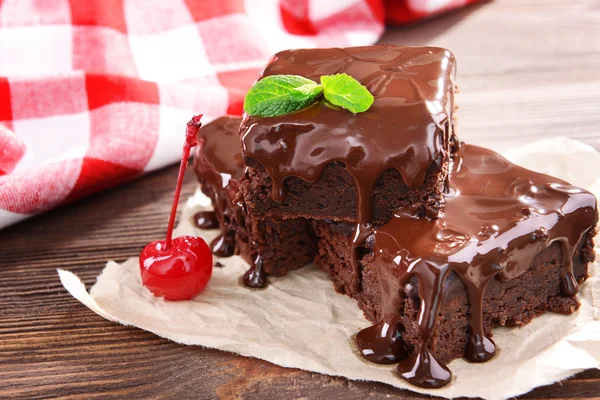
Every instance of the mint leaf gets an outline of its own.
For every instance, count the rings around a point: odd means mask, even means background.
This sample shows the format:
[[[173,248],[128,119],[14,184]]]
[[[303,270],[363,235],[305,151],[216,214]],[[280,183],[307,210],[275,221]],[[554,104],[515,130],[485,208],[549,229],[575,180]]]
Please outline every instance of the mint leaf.
[[[247,93],[244,102],[244,109],[249,116],[272,117],[291,113],[305,107],[314,101],[322,92],[322,86],[309,79],[300,76],[292,75],[272,75],[264,78],[257,82]]]
[[[354,113],[359,113],[368,110],[374,101],[373,95],[369,92],[367,88],[362,85],[355,79],[344,73],[343,74],[329,75],[321,76],[320,80],[323,87],[323,93],[326,100],[335,105],[346,109]]]

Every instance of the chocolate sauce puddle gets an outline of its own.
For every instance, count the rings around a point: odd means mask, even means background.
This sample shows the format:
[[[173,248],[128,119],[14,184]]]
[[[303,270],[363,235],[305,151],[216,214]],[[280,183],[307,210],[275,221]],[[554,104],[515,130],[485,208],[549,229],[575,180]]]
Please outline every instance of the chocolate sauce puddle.
[[[406,357],[406,351],[401,332],[398,329],[398,318],[394,316],[383,319],[376,324],[360,331],[356,336],[355,340],[360,350],[363,357],[372,362],[380,364],[392,364],[398,362]]]
[[[256,255],[253,261],[251,268],[244,274],[242,282],[247,287],[256,289],[263,288],[267,287],[267,281],[263,266],[263,262],[260,255]]]
[[[448,368],[442,364],[426,349],[420,349],[418,353],[414,356],[410,356],[399,363],[397,370],[400,377],[413,385],[425,388],[439,388],[448,384],[451,380],[452,375]]]
[[[598,217],[596,200],[592,194],[554,178],[527,170],[512,164],[492,151],[469,145],[463,145],[454,157],[449,181],[451,190],[447,192],[444,213],[438,220],[419,219],[409,214],[398,212],[387,224],[373,233],[375,261],[381,287],[383,319],[378,323],[358,333],[355,341],[366,359],[384,364],[399,361],[398,375],[414,385],[430,388],[442,387],[451,381],[451,374],[445,365],[435,358],[430,348],[444,296],[444,283],[450,273],[456,274],[465,286],[470,306],[469,337],[465,350],[465,358],[473,362],[483,362],[493,357],[496,351],[494,342],[485,334],[483,327],[483,305],[486,286],[492,279],[511,280],[527,271],[536,255],[554,243],[560,243],[562,251],[561,288],[565,295],[571,296],[577,293],[577,283],[573,274],[573,257],[583,235],[594,226]],[[417,320],[421,341],[419,348],[409,349],[403,344],[397,321],[403,318],[406,288],[415,277],[418,281],[418,292],[420,307]]]
[[[219,222],[214,211],[200,211],[193,216],[193,220],[196,227],[200,229],[206,230],[219,229]]]
[[[220,257],[229,257],[235,255],[235,235],[227,231],[225,234],[222,233],[213,240],[210,245],[211,251],[216,255]]]

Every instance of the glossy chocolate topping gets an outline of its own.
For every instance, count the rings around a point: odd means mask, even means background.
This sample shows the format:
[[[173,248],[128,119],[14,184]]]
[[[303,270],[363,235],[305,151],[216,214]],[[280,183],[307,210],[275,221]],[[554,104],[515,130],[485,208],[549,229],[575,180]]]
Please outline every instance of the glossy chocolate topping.
[[[366,359],[382,363],[399,362],[398,372],[401,377],[414,384],[426,387],[441,387],[452,379],[449,370],[434,357],[429,348],[430,339],[434,333],[444,294],[444,282],[451,272],[455,272],[465,286],[470,306],[470,336],[464,357],[475,362],[487,361],[495,354],[495,344],[485,334],[483,328],[483,298],[486,286],[492,279],[508,280],[516,278],[529,268],[535,256],[553,243],[559,243],[562,251],[561,289],[565,295],[574,296],[578,289],[572,270],[574,254],[583,235],[594,226],[598,218],[596,199],[592,194],[560,180],[516,166],[492,151],[471,145],[463,145],[454,157],[443,215],[437,220],[418,219],[406,213],[397,212],[391,220],[373,234],[376,266],[381,286],[383,319],[377,324],[360,332],[357,336],[357,343]],[[417,277],[421,305],[418,320],[422,343],[413,356],[406,357],[406,351],[397,328],[405,287],[413,277]]]
[[[335,161],[343,162],[355,181],[358,196],[357,213],[358,219],[355,234],[355,246],[361,243],[370,231],[374,182],[388,169],[396,169],[409,187],[418,187],[423,184],[427,171],[434,161],[446,160],[450,149],[454,104],[454,88],[455,60],[450,51],[440,48],[426,47],[371,46],[367,47],[300,50],[291,50],[278,53],[263,72],[262,77],[279,74],[301,75],[318,82],[321,75],[345,73],[357,79],[372,93],[375,99],[370,109],[364,113],[354,114],[327,104],[323,100],[292,114],[271,118],[246,117],[240,129],[243,156],[258,161],[265,169],[273,181],[272,198],[281,202],[284,197],[284,180],[291,175],[309,182],[317,181],[324,166]]]
[[[226,116],[217,119],[203,127],[198,134],[198,143],[194,155],[194,170],[203,187],[204,192],[213,199],[214,216],[204,213],[194,216],[198,227],[205,229],[214,228],[215,217],[221,230],[221,234],[212,242],[210,247],[214,254],[224,257],[233,255],[235,251],[235,229],[228,225],[228,221],[232,221],[240,211],[234,199],[239,189],[239,180],[243,173],[244,165],[240,150],[239,139],[239,126],[242,118]]]

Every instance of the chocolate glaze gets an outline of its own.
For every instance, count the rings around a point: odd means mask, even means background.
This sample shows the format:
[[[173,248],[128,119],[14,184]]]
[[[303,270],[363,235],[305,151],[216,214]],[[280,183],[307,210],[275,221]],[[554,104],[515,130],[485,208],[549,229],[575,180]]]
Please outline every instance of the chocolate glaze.
[[[194,222],[197,227],[201,229],[207,230],[218,229],[219,227],[219,222],[214,211],[201,211],[196,213],[193,217]]]
[[[246,117],[240,128],[243,157],[255,160],[265,168],[272,180],[272,198],[278,202],[284,199],[284,180],[291,175],[309,182],[317,181],[324,167],[334,161],[343,162],[355,181],[358,201],[356,226],[353,243],[355,249],[371,233],[372,189],[378,178],[388,169],[396,169],[410,188],[423,185],[427,171],[434,161],[447,159],[452,133],[455,62],[454,57],[447,49],[431,47],[371,46],[367,47],[300,50],[289,50],[278,53],[262,73],[262,77],[277,74],[291,74],[303,76],[318,82],[321,75],[346,73],[360,81],[374,95],[375,101],[369,110],[357,115],[331,106],[321,100],[310,106],[293,114],[270,118]],[[359,285],[356,257],[354,257],[355,285]]]
[[[199,227],[206,229],[221,228],[221,234],[212,241],[210,246],[213,253],[218,256],[223,257],[232,256],[235,252],[235,233],[234,224],[230,222],[237,218],[241,208],[235,203],[234,199],[239,189],[239,180],[243,173],[244,165],[240,150],[238,131],[242,119],[238,117],[225,116],[217,119],[203,127],[200,131],[197,138],[198,142],[194,155],[194,169],[197,176],[202,185],[202,190],[213,200],[214,212],[212,216],[207,212],[198,213],[194,218],[197,222]]]
[[[425,387],[441,387],[452,379],[449,370],[434,357],[429,348],[430,340],[434,333],[444,293],[444,282],[451,272],[455,272],[465,286],[470,306],[470,337],[465,350],[465,357],[474,362],[486,361],[495,355],[495,344],[485,335],[483,327],[483,299],[486,286],[492,279],[508,280],[516,278],[529,268],[535,256],[555,242],[560,243],[562,251],[561,287],[564,294],[571,296],[577,293],[577,284],[572,271],[574,253],[583,235],[594,226],[598,218],[596,199],[591,193],[570,185],[564,181],[518,167],[490,150],[463,144],[453,159],[444,211],[438,220],[418,219],[399,210],[390,221],[373,234],[375,261],[382,292],[382,321],[358,333],[356,341],[366,359],[377,362],[399,361],[398,372],[401,377],[413,384]],[[412,277],[418,278],[418,291],[421,303],[418,319],[422,345],[405,358],[407,350],[402,346],[398,323],[407,286]]]

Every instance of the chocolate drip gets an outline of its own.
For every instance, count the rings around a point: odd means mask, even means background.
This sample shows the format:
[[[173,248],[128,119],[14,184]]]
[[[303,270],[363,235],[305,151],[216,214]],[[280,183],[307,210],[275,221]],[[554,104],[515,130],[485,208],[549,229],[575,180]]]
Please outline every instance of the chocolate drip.
[[[212,253],[220,257],[229,257],[235,254],[235,236],[228,232],[229,233],[219,235],[211,242],[210,246]]]
[[[564,271],[564,276],[561,277],[561,289],[562,293],[569,296],[575,296],[578,292],[578,284],[573,274],[572,270]]]
[[[375,261],[381,287],[383,319],[377,324],[360,332],[356,341],[364,356],[371,361],[386,363],[402,356],[401,337],[382,334],[382,326],[402,317],[406,291],[412,280],[417,279],[420,304],[418,322],[421,344],[417,349],[403,349],[410,355],[398,365],[399,376],[413,384],[425,387],[440,387],[450,382],[451,376],[447,368],[435,358],[430,348],[444,296],[444,283],[450,273],[457,275],[465,287],[470,306],[469,337],[465,350],[465,357],[474,362],[488,361],[495,353],[495,345],[483,330],[485,286],[493,279],[511,280],[527,271],[536,255],[557,241],[562,244],[561,291],[570,297],[577,292],[577,283],[573,276],[573,257],[583,235],[594,226],[598,218],[596,200],[591,193],[569,185],[565,182],[514,165],[492,151],[464,144],[453,158],[453,167],[449,179],[450,189],[446,195],[444,214],[437,220],[420,219],[400,211],[386,224],[373,234]]]
[[[445,49],[432,47],[371,46],[342,49],[289,50],[278,53],[263,72],[262,77],[277,74],[289,74],[300,75],[318,82],[322,75],[346,73],[360,81],[374,95],[375,101],[367,112],[356,114],[333,108],[321,101],[290,115],[269,118],[247,117],[241,125],[242,153],[245,157],[258,161],[266,170],[272,181],[271,199],[281,202],[285,199],[284,180],[291,175],[311,183],[318,180],[323,169],[332,162],[343,162],[354,180],[357,192],[357,207],[353,245],[353,254],[371,232],[374,184],[387,169],[396,169],[407,185],[413,188],[421,186],[432,163],[449,153],[452,133],[455,64],[453,55]],[[355,274],[354,285],[360,287],[360,276],[355,254],[352,259]]]
[[[360,290],[361,286],[361,277],[359,269],[359,259],[358,249],[364,242],[366,238],[372,234],[373,230],[371,224],[357,223],[354,230],[352,243],[351,254],[351,265],[353,269],[353,284],[356,291]],[[370,215],[370,209],[369,212]]]
[[[233,201],[239,189],[239,180],[243,173],[244,166],[239,144],[239,126],[242,118],[225,116],[217,119],[203,127],[198,134],[198,143],[194,155],[194,169],[204,193],[211,198],[214,208],[214,212],[199,212],[194,217],[199,227],[203,229],[209,229],[220,228],[221,232],[219,236],[213,240],[210,246],[213,253],[221,257],[228,257],[235,254],[235,227],[239,222],[239,206]]]
[[[193,217],[194,222],[197,227],[204,230],[210,230],[219,228],[219,222],[214,211],[201,211],[196,213]]]
[[[401,332],[398,329],[398,318],[394,316],[383,319],[378,323],[359,332],[356,337],[356,342],[364,358],[372,362],[380,364],[390,364],[398,362],[406,357],[406,351]]]
[[[568,241],[562,240],[562,250],[563,260],[560,275],[561,292],[566,295],[571,296],[575,296],[578,292],[578,284],[574,276],[573,271],[573,258],[575,250],[575,246],[569,246]]]
[[[487,337],[482,333],[472,333],[469,337],[465,351],[465,356],[469,361],[474,362],[484,362],[490,360],[495,355],[496,349],[495,342],[494,344],[493,340]]]
[[[434,357],[431,352],[425,349],[420,349],[416,356],[411,356],[401,361],[397,367],[397,371],[401,378],[416,386],[427,388],[439,388],[448,384],[451,380],[451,373],[448,368]]]
[[[439,388],[450,382],[451,374],[447,367],[439,362],[429,350],[429,343],[434,333],[443,295],[443,285],[450,268],[437,268],[425,262],[421,262],[408,267],[400,282],[404,287],[413,276],[417,276],[419,284],[419,293],[421,297],[420,308],[418,318],[418,326],[422,341],[417,353],[400,361],[397,370],[400,377],[415,385],[428,388]]]
[[[243,283],[246,287],[253,288],[263,288],[267,286],[267,281],[264,270],[263,265],[262,259],[260,255],[256,255],[251,267],[243,276]]]
[[[463,282],[466,288],[468,297],[470,299],[471,317],[469,322],[470,334],[465,351],[465,358],[472,362],[484,362],[489,360],[495,355],[496,349],[495,344],[492,339],[486,336],[483,327],[483,299],[485,288],[490,279],[486,279],[482,280],[482,287],[479,287],[470,280],[464,279]]]

